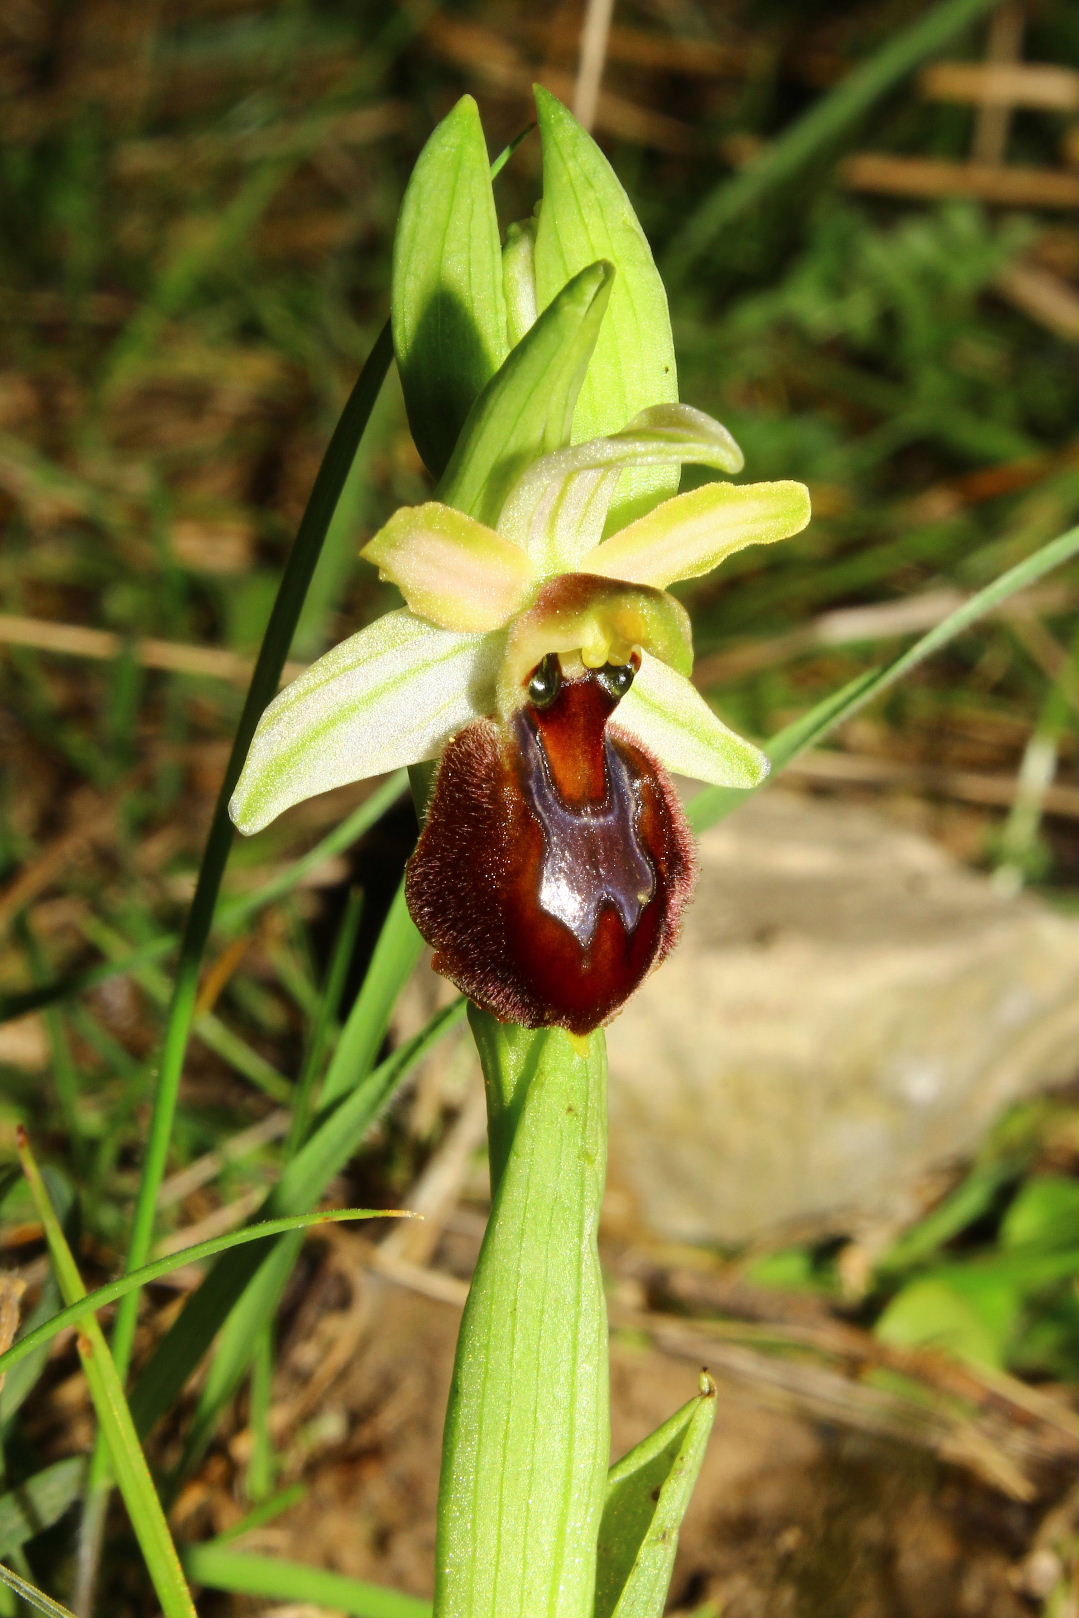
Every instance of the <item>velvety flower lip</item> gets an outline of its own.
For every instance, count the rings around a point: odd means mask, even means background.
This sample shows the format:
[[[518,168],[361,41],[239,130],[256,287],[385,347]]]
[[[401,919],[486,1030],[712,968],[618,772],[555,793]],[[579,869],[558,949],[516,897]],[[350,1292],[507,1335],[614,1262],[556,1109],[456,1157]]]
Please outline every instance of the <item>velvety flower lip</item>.
[[[619,479],[629,467],[694,463],[731,475],[742,468],[742,454],[724,427],[690,406],[665,403],[643,411],[621,431],[539,457],[524,470],[505,500],[495,528],[435,500],[399,510],[361,552],[401,591],[406,607],[386,614],[321,657],[269,705],[260,723],[229,809],[241,832],[255,833],[293,804],[322,791],[411,763],[437,758],[451,738],[474,718],[494,715],[506,723],[524,700],[524,681],[546,653],[555,652],[593,668],[640,659],[637,677],[619,709],[618,723],[672,770],[718,785],[752,788],[768,773],[764,754],[725,726],[691,684],[692,649],[687,616],[667,586],[709,572],[737,550],[794,535],[810,520],[806,487],[792,480],[741,485],[719,480],[674,496],[606,538],[604,532]]]

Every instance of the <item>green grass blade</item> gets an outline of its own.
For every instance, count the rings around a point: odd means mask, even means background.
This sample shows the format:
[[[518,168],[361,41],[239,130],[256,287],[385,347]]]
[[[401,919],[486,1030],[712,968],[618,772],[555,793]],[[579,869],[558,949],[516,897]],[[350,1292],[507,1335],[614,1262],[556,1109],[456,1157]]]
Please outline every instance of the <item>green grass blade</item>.
[[[189,1549],[185,1561],[192,1578],[209,1587],[264,1599],[320,1605],[355,1618],[430,1618],[431,1604],[399,1592],[299,1563],[232,1549],[230,1545],[213,1542]]]
[[[213,1275],[203,1283],[208,1289],[204,1299],[201,1288],[188,1325],[188,1336],[181,1333],[173,1344],[176,1354],[184,1355],[181,1365],[202,1356],[190,1354],[190,1346],[202,1338],[204,1352],[211,1339],[216,1318],[224,1317],[188,1428],[176,1476],[177,1480],[190,1473],[210,1444],[223,1408],[239,1389],[257,1348],[258,1334],[267,1319],[274,1318],[300,1254],[302,1237],[286,1234],[260,1261],[256,1255],[242,1276],[237,1265],[236,1282],[243,1290],[223,1296],[223,1282]],[[176,1379],[175,1362],[166,1339],[162,1346],[162,1369]],[[141,1415],[140,1382],[133,1393],[136,1416]],[[202,1336],[209,1320],[210,1336]]]
[[[373,410],[392,359],[392,339],[387,322],[368,356],[329,441],[285,567],[251,678],[214,811],[180,945],[163,1042],[146,1151],[132,1222],[126,1269],[136,1269],[147,1260],[152,1244],[158,1198],[166,1167],[185,1057],[196,1009],[200,965],[211,930],[220,889],[235,833],[227,807],[263,711],[275,694],[307,592],[358,447]],[[80,1549],[79,1604],[89,1605],[103,1536],[108,1479],[104,1452],[99,1444],[94,1457]],[[134,1291],[121,1302],[111,1336],[120,1379],[126,1378],[137,1323],[138,1294]]]
[[[374,1065],[379,1050],[384,1040],[397,996],[419,959],[423,948],[423,940],[409,914],[402,881],[390,906],[357,998],[341,1030],[323,1082],[321,1097],[322,1109],[331,1106],[348,1090],[364,1079]]]
[[[1057,537],[976,593],[889,664],[863,674],[779,733],[764,749],[776,775],[800,753],[822,741],[824,737],[1005,600],[1079,554],[1079,526]],[[718,822],[745,800],[747,793],[724,788],[708,788],[692,799],[687,811],[692,826],[699,832]]]
[[[78,1349],[114,1473],[156,1593],[167,1618],[197,1618],[172,1538],[123,1393],[122,1382],[102,1330],[92,1315],[87,1318],[78,1338]],[[17,1140],[19,1156],[46,1239],[61,1291],[69,1304],[85,1296],[85,1288],[24,1132],[21,1128]]]
[[[297,1481],[277,1491],[254,1506],[240,1519],[218,1534],[215,1543],[219,1545],[234,1541],[254,1529],[266,1526],[284,1512],[301,1503],[308,1495],[308,1485]]]
[[[599,1539],[594,1618],[662,1618],[681,1526],[699,1472],[715,1418],[715,1384],[702,1373],[698,1395],[611,1468]]]
[[[875,53],[847,74],[836,88],[821,98],[738,175],[720,182],[673,236],[663,257],[664,277],[670,287],[682,280],[719,237],[741,215],[761,205],[763,199],[846,133],[900,80],[995,5],[998,0],[945,0],[921,14],[905,29],[896,33]]]
[[[414,1038],[402,1046],[332,1108],[323,1110],[310,1139],[288,1166],[260,1212],[276,1218],[315,1202],[362,1142],[364,1136],[410,1071],[463,1015],[464,1001],[458,1001],[438,1014]],[[149,1360],[133,1390],[131,1404],[138,1430],[144,1433],[171,1404],[233,1308],[248,1310],[246,1290],[263,1265],[273,1264],[276,1248],[267,1259],[247,1248],[223,1254]],[[229,1393],[243,1374],[247,1361],[239,1356],[230,1374]],[[258,1316],[247,1319],[247,1345]]]
[[[342,1153],[342,1141],[352,1141],[353,1150],[391,1095],[372,1067],[403,977],[410,971],[421,942],[405,907],[402,888],[392,906],[362,988],[342,1033],[323,1087],[322,1124],[292,1158],[270,1202],[275,1207],[293,1204],[299,1182],[327,1184],[352,1152]],[[212,1363],[206,1375],[182,1457],[181,1475],[193,1465],[211,1439],[222,1408],[237,1390],[250,1361],[258,1327],[275,1313],[298,1257],[301,1238],[285,1238],[252,1274],[243,1297],[238,1296],[220,1335]],[[351,1088],[349,1116],[338,1102]],[[393,1076],[392,1088],[401,1080]]]
[[[323,986],[314,1010],[307,1048],[295,1093],[285,1155],[290,1158],[308,1133],[316,1086],[322,1072],[327,1049],[336,1029],[336,1019],[352,962],[364,907],[362,890],[354,889],[349,892],[344,913],[337,929]]]
[[[0,1583],[19,1595],[21,1599],[36,1610],[56,1618],[75,1618],[71,1611],[49,1597],[9,1568],[0,1565]]]
[[[137,1289],[189,1264],[199,1262],[243,1244],[271,1239],[286,1232],[306,1230],[318,1224],[387,1217],[410,1217],[405,1210],[352,1209],[328,1210],[267,1220],[175,1251],[78,1298],[21,1338],[0,1356],[0,1376],[66,1329]]]
[[[265,1058],[223,1022],[215,1013],[205,1011],[196,1015],[192,1024],[193,1035],[254,1086],[279,1105],[287,1105],[293,1095],[293,1085]],[[105,952],[121,958],[131,953],[128,940],[113,927],[92,916],[83,919],[81,929],[86,937]],[[172,991],[167,973],[152,965],[133,968],[132,977],[153,1003],[160,1007],[169,1006]]]

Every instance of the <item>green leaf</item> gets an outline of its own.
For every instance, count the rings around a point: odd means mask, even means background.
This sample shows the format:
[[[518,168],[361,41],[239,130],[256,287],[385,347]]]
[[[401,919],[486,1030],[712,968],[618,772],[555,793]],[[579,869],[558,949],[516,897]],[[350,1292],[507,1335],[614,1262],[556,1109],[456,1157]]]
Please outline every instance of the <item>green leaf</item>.
[[[190,1576],[208,1587],[275,1601],[313,1604],[358,1618],[430,1618],[431,1605],[420,1599],[336,1573],[323,1571],[298,1562],[233,1550],[230,1545],[213,1542],[187,1550],[185,1560]]]
[[[504,360],[508,346],[500,244],[487,151],[477,104],[466,95],[436,128],[421,153],[406,190],[395,239],[391,301],[394,344],[411,431],[426,465],[436,477],[444,471],[462,426],[478,395]]]
[[[73,1456],[54,1462],[16,1485],[0,1496],[0,1556],[6,1556],[58,1521],[81,1494],[86,1480],[88,1465],[85,1456]]]
[[[509,355],[473,406],[437,493],[440,500],[496,528],[504,500],[528,462],[569,444],[575,405],[598,338],[610,296],[614,270],[609,263],[595,262],[580,271],[562,290]]]
[[[643,408],[673,401],[678,397],[676,366],[666,294],[650,249],[628,197],[603,153],[574,117],[552,94],[537,86],[535,93],[543,148],[543,190],[534,253],[538,308],[545,310],[570,278],[595,260],[607,260],[617,271],[609,309],[580,395],[573,424],[574,440],[590,439],[621,430]],[[624,475],[610,516],[610,532],[648,511],[678,488],[678,468],[658,466],[636,469]]]
[[[462,1322],[446,1424],[439,1508],[435,1612],[442,1618],[579,1618],[591,1610],[595,1557],[609,1447],[606,1307],[595,1241],[605,1173],[605,1048],[602,1034],[592,1036],[585,1048],[561,1030],[501,1033],[490,1018],[473,1017],[487,1026],[478,1039],[489,1089],[497,1180],[490,1219]]]
[[[511,346],[515,346],[535,322],[537,315],[534,256],[537,221],[532,218],[509,225],[503,250],[503,276],[507,310],[508,332]]]
[[[1074,1250],[1079,1229],[1079,1182],[1061,1175],[1045,1174],[1033,1177],[1025,1183],[1015,1197],[1003,1218],[1000,1233],[1001,1245],[1007,1249],[1028,1248]]]
[[[930,1348],[974,1364],[1002,1370],[1004,1363],[1004,1347],[1018,1307],[1018,1297],[1010,1287],[992,1286],[979,1295],[968,1287],[960,1289],[947,1280],[932,1274],[908,1283],[889,1303],[874,1328],[882,1341],[901,1347]]]
[[[610,1469],[599,1542],[594,1618],[662,1618],[681,1526],[701,1466],[715,1416],[715,1386],[706,1374],[702,1374],[699,1394]]]

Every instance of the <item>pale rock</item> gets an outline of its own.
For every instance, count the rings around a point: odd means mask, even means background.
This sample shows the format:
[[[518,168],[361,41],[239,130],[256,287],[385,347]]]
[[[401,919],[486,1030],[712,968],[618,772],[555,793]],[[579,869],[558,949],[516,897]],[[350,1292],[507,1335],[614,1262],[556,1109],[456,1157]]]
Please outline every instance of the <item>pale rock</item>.
[[[970,1153],[1008,1103],[1074,1077],[1079,1059],[1079,926],[1032,897],[1001,898],[988,879],[959,865],[938,846],[866,810],[771,789],[755,796],[701,840],[701,877],[678,948],[610,1027],[611,1212],[666,1239],[739,1244],[789,1229],[854,1229],[865,1222],[909,1218],[925,1175]]]

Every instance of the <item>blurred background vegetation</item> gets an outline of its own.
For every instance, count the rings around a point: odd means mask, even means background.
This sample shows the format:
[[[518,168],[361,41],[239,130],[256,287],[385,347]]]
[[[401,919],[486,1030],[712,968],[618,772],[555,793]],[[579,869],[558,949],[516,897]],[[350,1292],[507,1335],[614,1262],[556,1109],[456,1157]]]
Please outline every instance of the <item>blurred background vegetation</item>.
[[[534,78],[568,100],[591,93],[579,72],[581,1],[330,5],[312,0],[11,0],[0,23],[0,666],[3,682],[0,818],[3,1128],[24,1117],[78,1215],[85,1272],[99,1280],[121,1264],[168,988],[168,954],[121,976],[93,972],[180,927],[233,727],[289,544],[338,411],[385,317],[394,217],[413,160],[432,126],[464,90],[477,95],[494,150],[528,125]],[[1075,520],[1076,293],[1079,112],[1075,12],[1053,0],[837,6],[794,0],[620,0],[601,66],[594,128],[632,196],[669,282],[684,397],[725,421],[744,448],[750,478],[798,477],[813,489],[814,524],[773,553],[744,552],[694,593],[700,683],[733,726],[765,738]],[[931,834],[1010,891],[1033,885],[1070,907],[1076,849],[1074,581],[1056,574],[954,644],[790,772],[805,791],[859,798]],[[960,1361],[1040,1381],[1068,1408],[1079,1319],[1072,1259],[1079,1202],[1074,1102],[1056,1096],[1013,1115],[884,1264],[844,1326],[868,1342],[882,1317],[896,1342],[945,1334]],[[193,1239],[242,1221],[276,1171],[275,1148],[347,882],[365,890],[357,974],[408,847],[404,810],[361,848],[214,950],[186,1078],[164,1221]],[[427,487],[391,378],[346,488],[292,651],[306,661],[388,605],[391,593],[355,557],[363,538]],[[178,1500],[180,1530],[231,1526],[282,1482],[305,1488],[348,1444],[311,1416],[275,1427],[265,1381],[260,1404],[241,1401]],[[86,1445],[91,1419],[68,1339],[3,1416],[9,1486]],[[458,1094],[391,1117],[341,1193],[345,1201],[402,1201],[452,1124]],[[309,804],[232,857],[228,892],[240,895],[282,870],[365,796],[363,788]],[[1075,1613],[1074,1578],[1041,1514],[1010,1499],[1008,1529],[1017,1562],[1043,1551],[1042,1585],[1017,1583],[1015,1612]],[[756,1263],[754,1284],[819,1295],[837,1320],[845,1306],[835,1244],[789,1248]],[[47,1578],[71,1555],[71,1513],[29,1535],[5,1518],[0,1498],[0,1554]],[[5,1262],[42,1295],[41,1236],[16,1190],[6,1205]],[[506,222],[531,210],[539,155],[527,141],[498,183]],[[120,1518],[110,1563],[115,1613],[142,1610]],[[183,1285],[147,1295],[144,1334],[160,1335]],[[301,1279],[324,1278],[333,1245],[308,1248]],[[707,1611],[757,1613],[729,1592]],[[854,1613],[831,1598],[790,1611]]]

